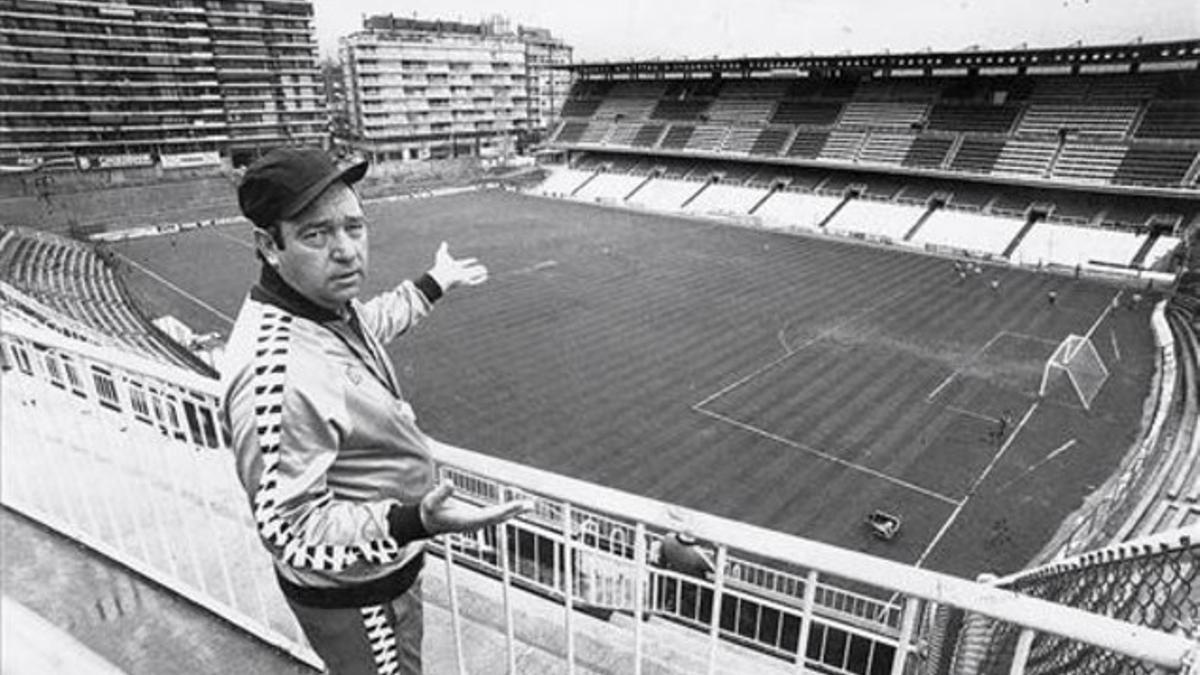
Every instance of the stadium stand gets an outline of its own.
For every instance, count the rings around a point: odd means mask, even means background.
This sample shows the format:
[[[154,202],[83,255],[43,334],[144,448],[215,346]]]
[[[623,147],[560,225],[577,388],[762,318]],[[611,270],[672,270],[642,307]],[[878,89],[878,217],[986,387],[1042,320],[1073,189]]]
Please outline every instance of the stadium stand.
[[[950,169],[957,171],[983,173],[990,173],[994,168],[1004,149],[1006,142],[1000,138],[964,138],[950,163]]]
[[[785,153],[788,158],[812,159],[820,155],[830,137],[830,132],[823,132],[800,130],[793,138]]]
[[[860,162],[866,164],[876,164],[895,165],[902,164],[908,155],[914,141],[915,137],[909,134],[898,134],[882,132],[872,132],[866,140],[858,156]]]
[[[654,665],[665,672],[938,673],[945,654],[962,659],[980,649],[981,672],[1183,672],[1194,667],[1195,638],[1182,620],[1196,615],[1196,541],[1174,538],[1139,539],[1127,547],[1107,547],[1004,578],[995,585],[1020,594],[696,513],[705,534],[720,548],[713,579],[690,579],[654,566],[648,552],[670,527],[668,506],[485,456],[437,445],[440,475],[451,478],[468,502],[493,503],[499,495],[539,495],[530,519],[475,538],[447,539],[441,552],[447,568],[482,570],[506,587],[480,595],[507,598],[511,579],[565,607],[565,634],[634,633],[632,658],[661,645],[676,627],[698,638]],[[1081,134],[1050,141],[1050,121],[1013,131],[945,129],[946,136],[917,136],[900,156],[911,129],[900,124],[936,97],[973,101],[1004,89],[1004,106],[1014,106],[1023,124],[1032,110],[1127,110],[1184,78],[1156,76],[1023,77],[970,83],[925,80],[697,83],[578,82],[572,95],[582,101],[554,134],[554,143],[651,147],[667,135],[667,125],[649,122],[669,96],[756,100],[755,124],[775,122],[787,97],[835,102],[851,119],[801,127],[784,121],[764,146],[776,152],[753,152],[765,133],[732,141],[738,127],[695,115],[705,134],[725,131],[725,141],[689,143],[694,127],[671,146],[694,157],[576,155],[574,167],[556,167],[540,190],[577,199],[624,199],[675,212],[753,211],[769,229],[817,229],[916,243],[975,255],[1046,255],[1051,261],[1098,260],[1110,265],[1128,265],[1175,248],[1174,235],[1162,235],[1196,219],[1195,206],[1160,193],[1127,205],[1124,192],[1054,191],[1054,180],[1079,185],[1117,184],[1131,152],[1116,160],[1129,131],[1119,137],[1110,118],[1086,122],[1102,143]],[[130,312],[106,262],[76,243],[0,229],[0,269],[25,291],[4,292],[0,363],[4,364],[5,502],[87,542],[100,542],[113,558],[310,662],[301,636],[279,619],[278,599],[244,591],[273,582],[235,556],[232,568],[215,551],[183,537],[124,539],[110,507],[130,508],[129,524],[139,529],[137,505],[153,504],[149,516],[244,545],[255,535],[208,501],[222,466],[212,458],[228,455],[213,423],[219,393],[168,358],[151,365],[123,358],[129,346],[108,348],[103,341],[138,333],[146,322]],[[1179,379],[1170,379],[1167,430],[1152,447],[1164,478],[1137,516],[1121,521],[1132,537],[1196,524],[1200,499],[1200,450],[1198,447],[1196,313],[1171,309],[1168,320],[1175,345],[1158,358],[1177,358]],[[1124,184],[1179,190],[1195,183],[1195,148],[1155,144],[1127,171]],[[62,479],[61,473],[134,467],[117,481]],[[777,162],[745,164],[721,162],[709,155],[723,152],[769,155]],[[573,609],[596,605],[616,617],[610,622],[584,623]],[[494,611],[508,636],[509,658],[515,660],[513,612]],[[873,175],[870,168],[945,168],[934,176],[901,172]],[[821,138],[811,155],[791,152],[803,133]],[[1158,151],[1181,152],[1172,169],[1155,173]],[[495,659],[504,649],[472,639],[477,658]],[[571,671],[575,664],[573,639],[565,640],[568,666],[546,672]],[[1118,228],[1088,228],[1059,221],[1117,222]],[[1089,167],[1088,148],[1103,148],[1101,166]],[[628,672],[624,653],[609,672]],[[971,180],[955,181],[954,170],[973,173]],[[913,155],[918,139],[937,140]],[[150,429],[150,441],[138,437],[140,423]],[[555,561],[548,567],[538,557],[549,550]],[[37,447],[38,452],[12,453],[14,447]],[[537,650],[562,654],[562,644]]]
[[[193,223],[238,215],[237,205],[231,197],[232,191],[230,179],[222,175],[184,180],[169,180],[158,183],[123,186],[85,187],[34,187],[17,196],[0,198],[0,210],[4,215],[5,224],[35,228],[62,233],[90,233],[112,228],[126,228],[148,224],[164,224]]]
[[[926,127],[931,130],[954,132],[1006,134],[1010,131],[1021,109],[1015,106],[1009,105],[959,104],[941,103],[932,107]]]
[[[5,227],[0,251],[0,278],[8,287],[6,301],[14,310],[59,333],[85,337],[90,342],[213,376],[213,370],[181,346],[167,338],[135,309],[111,264],[88,245],[29,228]],[[69,317],[70,321],[62,322],[54,317]]]
[[[977,255],[1000,256],[1025,224],[1025,219],[986,215],[953,209],[940,209],[932,213],[912,239],[914,242],[970,252]]]
[[[777,126],[769,126],[761,130],[749,152],[753,156],[778,156],[786,145],[793,132],[789,127]]]
[[[698,214],[719,214],[742,216],[747,215],[751,209],[762,199],[765,193],[762,189],[752,188],[720,183],[710,185],[682,209],[686,212]]]
[[[902,240],[928,210],[925,206],[899,205],[888,202],[860,198],[849,201],[828,223],[825,229],[829,231],[858,235],[874,240],[897,241]]]
[[[670,212],[681,209],[684,204],[706,185],[704,184],[683,180],[668,178],[664,173],[664,177],[656,178],[645,185],[632,197],[628,200],[630,204],[650,209]]]
[[[901,163],[906,167],[938,169],[942,167],[954,147],[955,139],[950,137],[934,136],[919,136],[914,139]]]

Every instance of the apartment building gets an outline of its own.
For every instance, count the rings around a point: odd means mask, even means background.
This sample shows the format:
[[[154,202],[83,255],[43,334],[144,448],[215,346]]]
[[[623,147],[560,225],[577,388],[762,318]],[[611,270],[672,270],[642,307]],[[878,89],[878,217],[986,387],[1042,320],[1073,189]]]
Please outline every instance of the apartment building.
[[[160,158],[225,154],[241,165],[268,147],[289,142],[319,143],[328,135],[326,111],[318,67],[311,0],[0,0],[0,161],[34,167],[46,158],[75,157],[81,166],[149,165]]]
[[[364,30],[340,39],[340,55],[346,74],[346,99],[350,146],[377,159],[423,159],[462,156],[497,156],[512,153],[518,140],[527,136],[532,129],[546,126],[556,113],[553,100],[561,101],[570,85],[561,79],[567,74],[547,75],[552,59],[570,59],[570,49],[541,30],[536,48],[523,38],[524,30],[514,30],[502,16],[478,23],[425,20],[384,15],[365,18]],[[557,87],[555,98],[543,104],[543,94]],[[535,68],[529,67],[531,48],[538,60]]]
[[[573,48],[560,39],[553,37],[548,29],[519,26],[518,37],[526,46],[526,73],[528,93],[529,127],[541,135],[548,135],[558,119],[572,82],[572,73],[563,66],[569,66],[573,60]]]

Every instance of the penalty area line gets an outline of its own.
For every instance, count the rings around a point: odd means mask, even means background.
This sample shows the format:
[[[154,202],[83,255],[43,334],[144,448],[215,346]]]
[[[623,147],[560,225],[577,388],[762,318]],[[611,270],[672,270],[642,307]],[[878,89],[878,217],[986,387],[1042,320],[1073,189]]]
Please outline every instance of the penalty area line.
[[[948,504],[959,505],[959,501],[923,487],[856,463],[839,458],[830,454],[757,427],[695,405],[692,409],[702,414],[737,427],[743,430],[777,442],[787,446],[854,470],[886,481],[914,491]]]

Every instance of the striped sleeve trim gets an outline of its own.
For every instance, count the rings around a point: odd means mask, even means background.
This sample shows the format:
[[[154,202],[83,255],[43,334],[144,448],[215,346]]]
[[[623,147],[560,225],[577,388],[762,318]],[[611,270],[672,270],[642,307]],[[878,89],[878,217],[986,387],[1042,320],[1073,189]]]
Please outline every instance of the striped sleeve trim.
[[[335,572],[340,571],[362,560],[374,564],[387,564],[400,559],[402,547],[391,537],[370,540],[359,546],[337,545],[313,545],[306,542],[291,529],[290,524],[279,512],[279,469],[281,458],[282,417],[288,348],[293,318],[290,314],[268,309],[262,312],[254,360],[254,401],[255,421],[263,467],[258,487],[253,500],[254,516],[259,533],[266,543],[276,549],[281,562],[293,567]],[[328,506],[333,496],[326,492],[317,506]]]

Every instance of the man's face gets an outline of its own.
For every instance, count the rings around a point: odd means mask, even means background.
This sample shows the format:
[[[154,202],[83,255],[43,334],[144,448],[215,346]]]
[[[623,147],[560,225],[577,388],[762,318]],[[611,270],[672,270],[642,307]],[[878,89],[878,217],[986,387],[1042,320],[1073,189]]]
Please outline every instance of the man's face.
[[[303,211],[292,218],[279,223],[282,247],[267,232],[257,231],[256,236],[260,251],[286,282],[312,302],[327,309],[338,311],[351,299],[359,295],[367,271],[368,251],[367,226],[358,197],[348,186],[339,181],[334,183]]]

